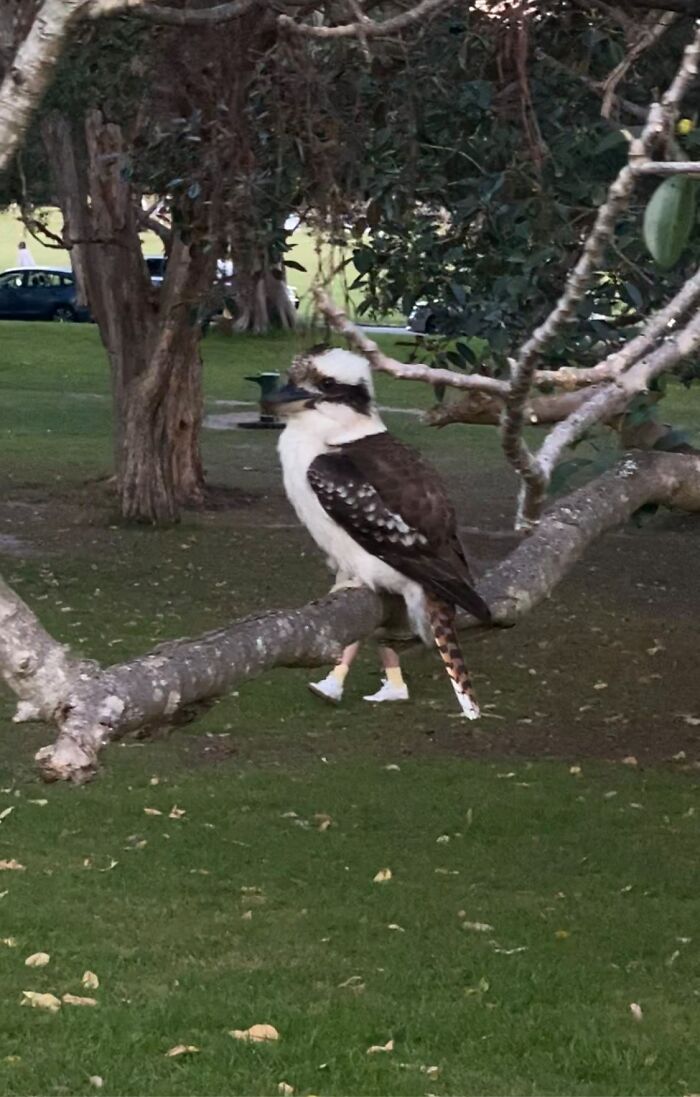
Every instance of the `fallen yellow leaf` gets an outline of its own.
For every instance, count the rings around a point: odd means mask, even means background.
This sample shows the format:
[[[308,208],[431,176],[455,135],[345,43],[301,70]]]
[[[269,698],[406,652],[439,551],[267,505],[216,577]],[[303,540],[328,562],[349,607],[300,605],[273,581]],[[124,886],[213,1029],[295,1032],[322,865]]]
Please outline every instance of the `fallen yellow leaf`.
[[[178,807],[177,805],[174,805],[171,810],[169,814],[169,818],[174,819],[181,819],[186,814],[186,810]]]
[[[251,921],[253,916],[252,910],[247,910],[241,915],[241,919],[247,921]]]
[[[61,1007],[61,1002],[57,997],[50,993],[42,993],[31,991],[22,991],[23,999],[20,1005],[26,1005],[35,1008],[44,1009],[53,1013],[57,1012]]]
[[[382,1053],[386,1053],[393,1052],[394,1048],[394,1040],[390,1039],[385,1045],[372,1045],[367,1050],[367,1054]]]
[[[93,1075],[88,1078],[89,1083],[93,1086],[98,1089],[102,1088],[104,1084],[104,1080],[101,1076]]]
[[[238,1040],[253,1042],[258,1042],[275,1041],[279,1039],[279,1032],[270,1024],[263,1023],[261,1024],[256,1024],[245,1030],[230,1030],[229,1035]]]
[[[331,816],[325,813],[315,813],[314,818],[318,830],[323,832],[331,826],[333,821]]]
[[[13,858],[9,860],[0,860],[0,871],[2,870],[25,871],[25,866]]]
[[[96,999],[89,997],[76,996],[69,993],[64,993],[62,996],[62,1002],[69,1005],[94,1007],[99,1004]]]
[[[150,816],[162,816],[163,812],[158,809],[150,807],[144,807],[144,813]]]
[[[97,989],[99,986],[99,980],[97,975],[93,972],[89,970],[86,970],[83,975],[81,981],[83,986],[88,989]]]
[[[173,1058],[188,1054],[198,1053],[200,1049],[194,1045],[188,1045],[180,1044],[171,1048],[165,1053],[165,1057],[169,1057]]]
[[[559,929],[554,932],[555,939],[560,940],[567,940],[570,936],[570,932],[563,929]]]
[[[392,878],[392,870],[388,868],[384,868],[379,870],[373,878],[373,882],[378,883],[389,882]]]
[[[38,952],[29,956],[25,960],[25,966],[36,968],[45,967],[50,961],[50,954],[43,952]]]
[[[632,767],[636,767],[638,765],[638,761],[636,757],[632,755],[628,755],[621,760],[622,764]]]
[[[292,1097],[295,1091],[294,1087],[285,1082],[280,1082],[277,1087],[277,1092],[283,1096],[281,1097]]]
[[[629,1007],[631,1013],[636,1022],[641,1022],[643,1018],[643,1012],[641,1006],[637,1003],[632,1002]]]
[[[0,938],[0,942],[8,947],[13,948],[18,947],[18,942],[16,938],[12,937]]]

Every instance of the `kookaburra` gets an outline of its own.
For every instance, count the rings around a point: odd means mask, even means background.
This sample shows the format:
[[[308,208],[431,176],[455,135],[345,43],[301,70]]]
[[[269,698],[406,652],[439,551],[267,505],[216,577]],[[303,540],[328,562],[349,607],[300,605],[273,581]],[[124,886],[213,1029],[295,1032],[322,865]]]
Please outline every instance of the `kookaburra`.
[[[473,587],[469,568],[457,534],[455,513],[439,475],[416,451],[389,434],[375,404],[371,372],[364,358],[341,349],[315,348],[293,360],[286,385],[271,398],[276,412],[287,420],[278,444],[286,493],[299,518],[339,574],[376,590],[399,594],[404,598],[411,627],[427,643],[436,643],[464,715],[476,720],[479,711],[455,630],[456,607],[462,607],[484,622],[490,620],[490,611]]]

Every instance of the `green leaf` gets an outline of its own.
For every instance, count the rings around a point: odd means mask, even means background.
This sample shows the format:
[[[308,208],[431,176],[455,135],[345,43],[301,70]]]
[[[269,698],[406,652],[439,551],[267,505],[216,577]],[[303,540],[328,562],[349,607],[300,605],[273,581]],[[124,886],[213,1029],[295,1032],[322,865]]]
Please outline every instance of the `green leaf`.
[[[687,245],[695,219],[696,199],[696,181],[689,176],[678,176],[667,179],[656,188],[645,210],[643,229],[645,243],[650,253],[660,267],[667,269],[675,265]]]
[[[284,266],[301,272],[306,272],[307,268],[298,262],[294,260],[284,260]]]

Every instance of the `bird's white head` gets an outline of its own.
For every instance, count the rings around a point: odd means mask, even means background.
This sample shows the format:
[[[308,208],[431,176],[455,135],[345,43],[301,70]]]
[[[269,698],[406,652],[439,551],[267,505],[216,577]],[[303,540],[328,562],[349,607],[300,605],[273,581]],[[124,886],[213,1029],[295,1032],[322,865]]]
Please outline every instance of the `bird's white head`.
[[[363,357],[339,348],[316,347],[295,358],[289,371],[286,384],[268,399],[267,405],[274,413],[311,431],[327,444],[338,444],[386,429],[377,412],[374,400],[374,389],[370,367]]]

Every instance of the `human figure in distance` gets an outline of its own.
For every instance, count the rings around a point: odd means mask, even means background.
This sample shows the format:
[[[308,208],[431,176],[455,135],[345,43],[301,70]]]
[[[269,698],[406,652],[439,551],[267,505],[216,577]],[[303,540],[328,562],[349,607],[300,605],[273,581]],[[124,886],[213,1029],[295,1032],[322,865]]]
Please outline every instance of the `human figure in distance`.
[[[17,263],[18,267],[35,267],[36,263],[25,241],[21,240],[18,245],[17,258]]]
[[[385,675],[379,690],[375,694],[363,696],[364,701],[376,703],[405,701],[409,700],[408,688],[403,678],[398,654],[394,649],[381,645],[379,649],[379,655]],[[340,660],[326,678],[318,682],[309,682],[309,688],[313,693],[327,701],[338,705],[342,699],[345,680],[352,664],[359,651],[360,642],[355,642],[344,649]]]

